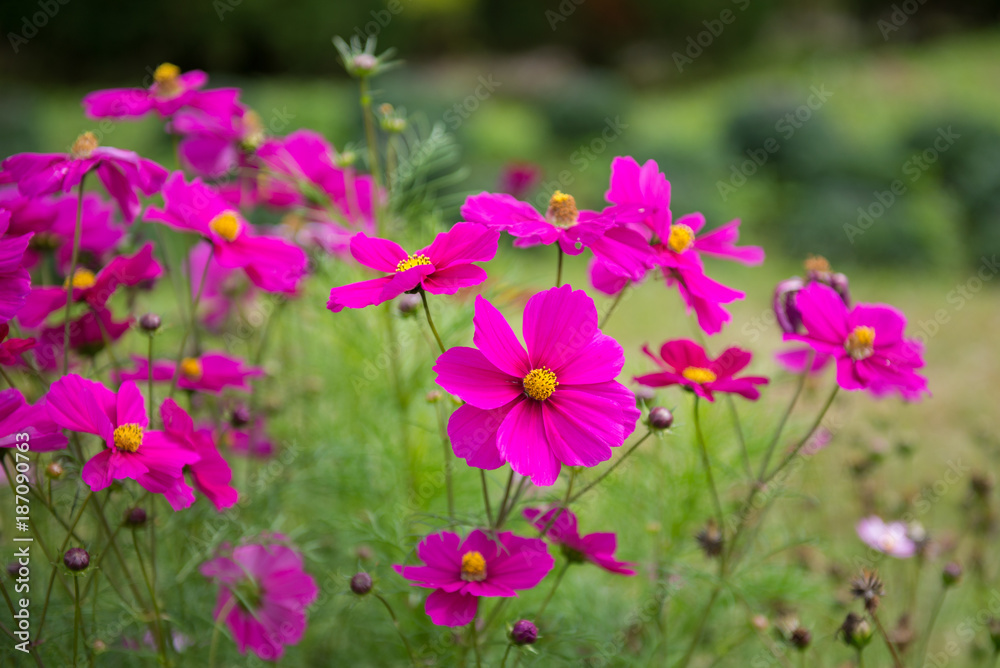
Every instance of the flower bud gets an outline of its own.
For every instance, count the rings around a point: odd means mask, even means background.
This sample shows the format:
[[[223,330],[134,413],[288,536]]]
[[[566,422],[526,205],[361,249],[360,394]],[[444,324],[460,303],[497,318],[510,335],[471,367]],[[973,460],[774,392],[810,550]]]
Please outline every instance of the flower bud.
[[[1000,618],[991,617],[988,622],[988,631],[996,654],[1000,654]]]
[[[90,557],[87,551],[82,548],[71,548],[64,553],[64,564],[70,571],[79,572],[85,570],[89,565],[90,561]]]
[[[358,157],[356,152],[352,150],[344,150],[336,153],[334,157],[334,162],[337,167],[344,168],[353,166],[356,162]]]
[[[942,572],[942,582],[945,587],[951,587],[959,583],[963,574],[963,567],[957,562],[952,561],[945,565]]]
[[[425,395],[425,399],[427,403],[437,403],[442,399],[442,395],[441,391],[437,390],[431,390]]]
[[[45,474],[48,478],[53,479],[57,479],[61,478],[65,471],[61,464],[53,460],[45,469]]]
[[[518,645],[529,645],[536,642],[538,635],[538,631],[536,626],[533,622],[523,619],[515,623],[511,631],[511,640]]]
[[[249,410],[246,406],[239,406],[232,410],[230,417],[230,424],[235,428],[240,428],[249,424],[251,420],[251,414]]]
[[[672,426],[674,419],[672,412],[668,409],[662,406],[658,406],[651,409],[649,416],[649,426],[655,429],[667,429]]]
[[[404,294],[399,300],[397,306],[400,313],[405,316],[415,313],[421,304],[421,297],[417,294]]]
[[[8,563],[6,568],[8,575],[12,578],[16,578],[19,574],[20,566],[19,562],[15,560]]]
[[[861,650],[871,641],[873,630],[867,620],[852,612],[849,612],[839,631],[846,645]]]
[[[784,333],[796,333],[802,325],[801,315],[794,303],[794,296],[805,287],[805,283],[799,277],[795,277],[779,282],[775,289],[773,299],[773,308],[778,324]]]
[[[354,75],[359,76],[366,76],[372,74],[378,66],[378,60],[376,56],[366,53],[362,53],[354,56],[350,63],[349,68]]]
[[[147,513],[142,507],[133,507],[126,512],[125,519],[126,526],[136,528],[143,526],[147,520]]]
[[[366,545],[361,545],[356,548],[356,554],[357,558],[366,561],[371,559],[374,557],[374,553],[370,547]]]
[[[634,393],[637,401],[641,403],[647,404],[655,399],[656,393],[654,389],[648,386],[640,385],[635,389]]]
[[[360,596],[366,595],[372,590],[373,584],[371,576],[365,572],[358,572],[350,579],[350,587],[353,593]]]
[[[696,539],[705,555],[710,558],[718,557],[722,552],[724,544],[724,538],[714,519],[710,519],[704,528],[699,531],[696,535]]]
[[[156,313],[145,313],[139,320],[140,329],[148,333],[155,333],[162,325],[162,320]]]
[[[107,645],[103,640],[99,639],[95,639],[92,644],[93,651],[99,654],[105,652],[107,649]]]
[[[797,627],[792,632],[789,638],[789,642],[798,650],[803,651],[808,648],[811,642],[811,634],[809,630],[802,627]]]

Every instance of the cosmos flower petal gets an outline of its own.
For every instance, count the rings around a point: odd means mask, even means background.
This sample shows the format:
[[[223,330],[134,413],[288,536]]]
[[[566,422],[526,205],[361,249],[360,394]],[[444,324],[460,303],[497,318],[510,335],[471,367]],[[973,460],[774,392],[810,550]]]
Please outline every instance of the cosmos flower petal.
[[[554,484],[560,471],[560,463],[554,454],[548,441],[541,403],[533,400],[526,400],[515,404],[501,425],[498,432],[498,446],[502,457],[509,462],[514,471],[523,476],[530,477],[533,484],[537,486],[548,486]]]
[[[428,595],[425,605],[425,611],[435,625],[453,627],[463,626],[474,620],[478,607],[478,597],[470,594],[456,592],[450,593],[441,590],[437,590]]]
[[[469,466],[482,469],[493,470],[503,465],[505,461],[500,454],[497,443],[497,431],[516,401],[525,400],[518,398],[503,406],[488,410],[481,409],[469,404],[460,407],[452,413],[448,423],[448,434],[455,456],[464,459]]]
[[[480,409],[494,409],[509,403],[523,394],[522,379],[510,375],[494,366],[480,350],[463,347],[453,347],[440,355],[434,368],[438,384],[446,390]]]
[[[517,378],[523,378],[532,369],[527,354],[508,323],[496,308],[482,296],[477,296],[475,304],[475,313],[473,321],[475,331],[473,340],[476,346],[491,363],[508,374]]]

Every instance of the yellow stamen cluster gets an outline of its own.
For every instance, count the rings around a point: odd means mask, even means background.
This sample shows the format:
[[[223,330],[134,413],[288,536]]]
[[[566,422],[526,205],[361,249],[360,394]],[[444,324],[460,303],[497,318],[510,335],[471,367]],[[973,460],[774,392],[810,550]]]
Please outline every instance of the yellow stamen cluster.
[[[162,96],[169,97],[177,94],[181,90],[178,81],[181,72],[179,67],[171,63],[163,63],[156,68],[153,75],[156,85],[156,92]]]
[[[874,352],[874,346],[875,332],[874,328],[866,326],[857,326],[850,334],[845,344],[845,349],[848,353],[856,362],[870,357]]]
[[[95,150],[99,146],[99,142],[93,132],[87,131],[80,135],[74,142],[71,148],[71,154],[74,158],[81,159],[90,158]]]
[[[551,396],[558,384],[557,377],[547,366],[531,370],[523,379],[523,387],[526,394],[531,398],[540,401],[546,400]]]
[[[64,283],[64,287],[69,288],[71,284],[74,289],[84,289],[92,287],[96,281],[96,277],[93,272],[85,268],[77,268],[71,280],[68,276]]]
[[[418,266],[428,266],[432,265],[431,260],[426,256],[422,254],[408,256],[407,259],[400,261],[397,265],[396,272],[402,272]]]
[[[228,210],[219,214],[212,219],[209,224],[211,231],[230,242],[236,239],[240,232],[241,224],[237,214],[233,211]]]
[[[200,379],[203,372],[203,368],[199,360],[195,358],[187,357],[181,360],[180,366],[181,374],[190,380],[195,381]]]
[[[486,562],[482,554],[477,551],[471,551],[466,553],[462,556],[461,573],[461,579],[468,582],[479,582],[486,579]]]
[[[556,226],[566,228],[573,226],[578,222],[579,213],[574,196],[559,191],[555,191],[550,200],[545,216],[549,223]]]
[[[691,247],[694,243],[695,239],[695,235],[693,231],[689,226],[682,224],[674,224],[671,227],[667,245],[674,253],[682,253]]]
[[[131,453],[136,452],[142,443],[144,430],[140,425],[134,424],[124,424],[115,428],[113,434],[114,447],[118,450]]]
[[[682,376],[690,381],[702,384],[713,382],[717,379],[717,375],[709,369],[701,367],[687,367],[682,372]]]
[[[816,255],[811,255],[804,261],[804,267],[806,271],[811,273],[826,274],[831,273],[831,265],[825,257]]]

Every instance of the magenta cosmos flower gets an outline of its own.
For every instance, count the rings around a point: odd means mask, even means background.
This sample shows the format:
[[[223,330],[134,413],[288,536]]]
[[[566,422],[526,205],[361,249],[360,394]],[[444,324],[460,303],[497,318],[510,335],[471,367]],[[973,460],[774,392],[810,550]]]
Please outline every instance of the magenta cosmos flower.
[[[213,244],[215,260],[223,267],[243,269],[254,284],[269,292],[294,293],[306,273],[307,257],[300,248],[281,239],[267,236],[257,236],[248,221],[214,190],[196,178],[189,184],[185,182],[183,174],[176,172],[167,182],[163,190],[165,209],[150,207],[145,214],[145,220],[162,222],[176,229],[200,233]]]
[[[71,373],[53,383],[47,397],[47,407],[52,420],[59,426],[76,432],[94,434],[104,439],[107,447],[85,463],[80,477],[95,492],[105,489],[115,480],[130,478],[150,492],[164,494],[175,511],[190,505],[194,498],[189,487],[183,484],[183,467],[198,460],[198,455],[174,444],[162,431],[147,431],[148,421],[144,400],[135,383],[127,382],[122,385],[117,395],[100,383]]]
[[[890,556],[897,558],[910,558],[916,553],[916,543],[909,537],[906,525],[901,522],[886,523],[880,518],[876,516],[871,516],[859,521],[856,527],[857,534],[861,540],[871,547]]]
[[[633,431],[640,415],[633,392],[615,380],[624,363],[623,349],[614,339],[599,332],[595,303],[585,292],[566,285],[535,294],[526,305],[522,326],[527,353],[498,309],[481,297],[476,298],[474,322],[474,348],[454,347],[441,354],[434,368],[440,387],[468,402],[452,414],[447,429],[456,455],[475,467],[494,470],[507,461],[518,474],[530,477],[535,485],[546,486],[555,483],[562,465],[590,467],[607,460]]]
[[[11,216],[9,211],[0,210],[0,323],[5,323],[23,308],[30,290],[30,274],[23,266],[23,259],[31,238],[30,234],[14,236],[7,234]]]
[[[223,113],[235,105],[239,89],[221,89],[201,91],[208,79],[206,72],[195,70],[181,74],[180,68],[170,63],[162,63],[153,72],[153,84],[148,88],[109,89],[92,92],[84,97],[82,103],[87,116],[96,119],[106,118],[119,119],[142,117],[153,110],[166,119],[182,108],[191,107],[214,113]]]
[[[187,467],[191,473],[195,489],[205,496],[221,511],[234,505],[238,500],[238,491],[231,486],[232,472],[228,464],[218,451],[211,430],[206,428],[196,430],[192,418],[172,399],[168,398],[162,404],[160,410],[165,432],[176,444],[197,454],[199,459]]]
[[[261,417],[255,417],[251,423],[241,428],[234,428],[225,432],[223,439],[233,454],[264,460],[273,457],[277,450],[276,443],[269,437],[266,420]]]
[[[3,161],[0,182],[4,179],[17,183],[19,192],[28,198],[69,191],[80,183],[85,174],[94,170],[108,193],[118,204],[125,221],[131,223],[139,213],[140,205],[136,190],[149,197],[160,191],[168,173],[163,167],[132,152],[109,147],[100,147],[94,133],[86,132],[75,141],[69,154],[49,154],[25,153],[12,156]]]
[[[336,314],[345,308],[362,308],[383,303],[406,292],[422,289],[434,294],[453,294],[462,288],[478,285],[487,279],[486,271],[471,263],[490,261],[497,252],[499,232],[474,223],[458,223],[448,231],[437,235],[431,245],[410,254],[393,241],[369,237],[362,233],[355,235],[350,242],[351,255],[361,264],[389,275],[332,289],[326,307]]]
[[[819,354],[830,355],[836,359],[838,384],[845,390],[869,390],[877,397],[897,392],[908,400],[916,400],[927,391],[927,381],[914,370],[924,365],[922,345],[917,341],[904,338],[905,316],[892,306],[877,304],[858,304],[850,309],[834,289],[821,283],[812,283],[796,295],[796,306],[801,315],[805,334],[786,333],[783,339],[805,342]]]
[[[395,571],[418,586],[435,589],[427,598],[424,608],[434,624],[453,627],[466,625],[476,616],[479,597],[517,597],[516,591],[532,589],[547,575],[554,565],[554,560],[549,553],[543,540],[519,537],[510,532],[502,532],[492,537],[481,530],[475,530],[463,540],[455,533],[443,532],[426,537],[417,547],[417,556],[426,565],[420,566],[393,565]]]
[[[651,387],[664,387],[674,385],[681,385],[709,401],[714,401],[714,392],[726,392],[738,394],[750,400],[758,399],[760,394],[756,386],[769,383],[768,378],[756,376],[734,377],[737,373],[746,367],[752,359],[752,353],[736,347],[727,348],[715,360],[709,358],[702,347],[692,340],[683,339],[669,341],[663,344],[658,358],[646,345],[642,351],[660,367],[662,371],[636,377],[635,382]]]
[[[67,287],[44,287],[31,289],[26,305],[18,312],[18,320],[24,327],[31,328],[37,327],[53,312],[65,307],[71,284],[73,302],[84,302],[92,308],[103,308],[119,286],[134,286],[154,279],[162,274],[162,268],[153,257],[153,245],[149,242],[132,256],[118,256],[96,274],[85,267],[78,267],[71,281],[67,278]]]
[[[181,360],[177,386],[182,389],[217,394],[227,387],[250,392],[249,378],[264,376],[262,368],[246,365],[244,360],[218,352],[210,352],[197,357],[186,357]],[[171,382],[177,372],[177,362],[163,360],[153,362],[153,380],[157,382]],[[147,357],[133,356],[136,371],[126,371],[119,374],[122,380],[144,381],[149,379],[149,365]]]
[[[591,562],[610,572],[625,575],[635,575],[634,564],[619,561],[613,556],[616,549],[616,537],[614,533],[593,533],[580,537],[577,526],[577,518],[570,510],[556,507],[544,512],[536,508],[528,508],[523,511],[524,517],[540,531],[548,529],[545,535],[554,543],[560,545],[567,559],[572,563]]]
[[[46,407],[45,398],[40,399],[33,405],[28,403],[17,389],[12,388],[0,392],[0,448],[12,448],[21,443],[27,443],[31,452],[47,452],[66,448],[67,439],[60,428],[51,418]]]
[[[21,357],[23,353],[34,348],[37,344],[34,338],[20,339],[22,338],[8,338],[9,332],[9,325],[5,323],[0,324],[0,365],[7,366],[19,366],[23,364]]]
[[[242,655],[250,648],[261,659],[274,661],[281,658],[287,645],[294,645],[301,639],[307,624],[306,609],[317,598],[318,590],[315,581],[304,569],[302,556],[291,548],[284,545],[269,543],[242,545],[203,564],[200,568],[202,575],[217,582],[220,588],[213,616],[217,620],[225,612],[225,620]]]

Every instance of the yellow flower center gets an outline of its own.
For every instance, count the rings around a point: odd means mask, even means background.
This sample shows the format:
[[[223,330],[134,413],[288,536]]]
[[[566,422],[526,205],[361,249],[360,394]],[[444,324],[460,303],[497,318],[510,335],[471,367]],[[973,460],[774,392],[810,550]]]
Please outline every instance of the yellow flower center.
[[[879,541],[882,551],[887,552],[892,551],[895,547],[897,542],[896,537],[892,534],[884,534]]]
[[[81,159],[91,158],[94,150],[99,147],[99,142],[93,132],[87,131],[80,135],[74,142],[71,148],[71,153],[74,158]]]
[[[826,257],[810,255],[804,262],[804,267],[807,272],[822,274],[827,274],[831,272],[831,267]]]
[[[693,231],[689,226],[682,224],[674,224],[671,227],[667,245],[674,253],[681,253],[690,248],[693,244],[695,239],[695,235]]]
[[[201,378],[203,371],[202,366],[198,359],[189,357],[181,359],[180,367],[181,373],[187,378],[195,381]]]
[[[142,443],[143,439],[143,429],[140,425],[134,424],[124,424],[115,428],[113,434],[113,439],[115,448],[122,451],[133,453],[137,451]]]
[[[874,328],[866,326],[857,326],[850,334],[845,344],[845,349],[855,362],[868,358],[874,353],[874,349],[873,345],[875,337],[875,332]]]
[[[558,384],[556,375],[551,370],[546,367],[531,370],[523,379],[523,387],[526,394],[531,398],[540,401],[548,399],[552,394]]]
[[[477,551],[471,551],[466,553],[462,556],[461,575],[461,579],[468,582],[479,582],[486,579],[486,562],[482,554]]]
[[[401,272],[411,269],[418,266],[429,266],[433,264],[428,257],[422,254],[412,255],[398,263],[396,271]]]
[[[170,63],[163,63],[157,67],[154,73],[154,79],[156,83],[156,90],[159,95],[169,97],[175,95],[181,90],[178,81],[181,72],[179,67]]]
[[[555,226],[566,228],[571,227],[577,223],[579,214],[574,197],[559,191],[555,191],[550,200],[548,208],[545,215],[549,223]]]
[[[702,384],[713,382],[717,379],[717,375],[709,369],[701,367],[687,367],[682,372],[682,376],[690,381]]]
[[[209,224],[210,229],[216,234],[230,242],[236,239],[239,234],[241,227],[240,220],[235,212],[227,210],[219,214],[212,219]]]
[[[96,281],[95,273],[85,268],[77,268],[72,278],[67,277],[64,283],[64,287],[68,289],[71,283],[73,288],[80,289],[84,289],[92,287]]]

